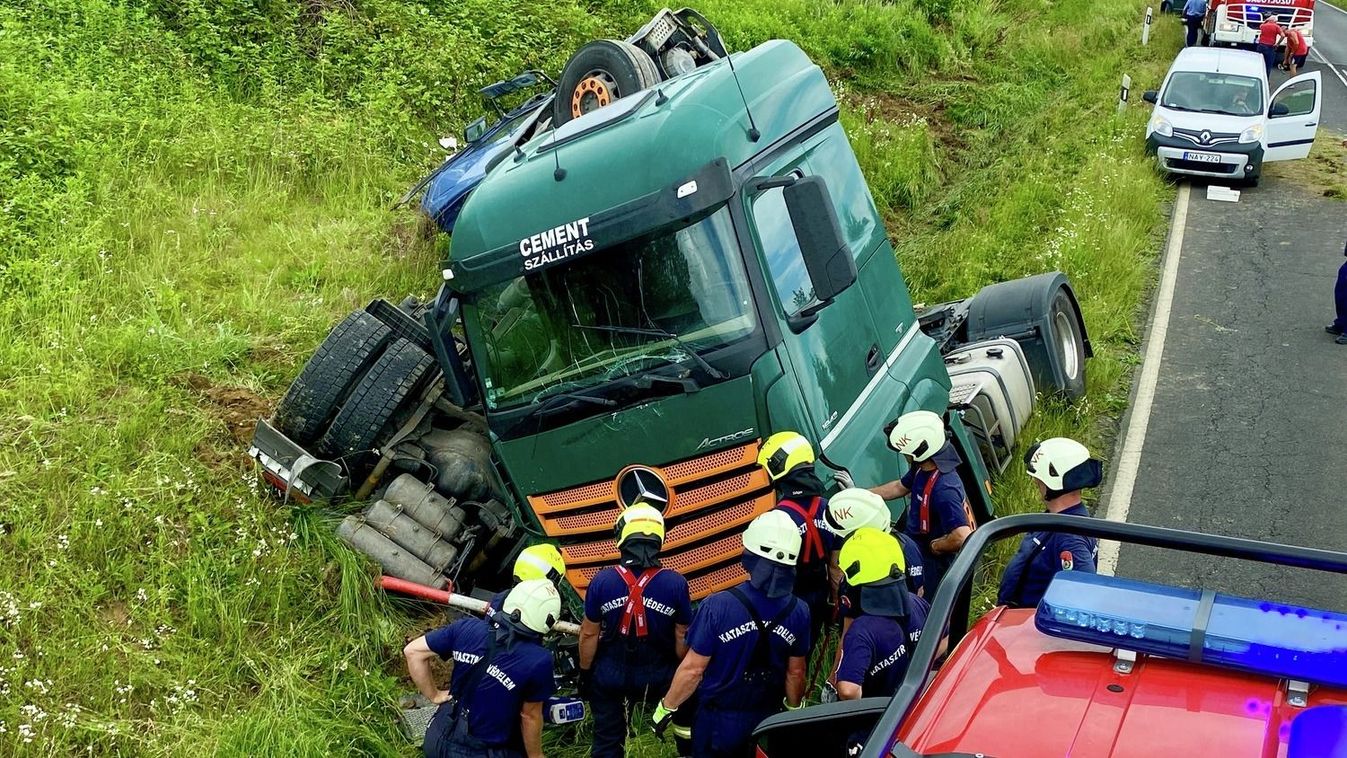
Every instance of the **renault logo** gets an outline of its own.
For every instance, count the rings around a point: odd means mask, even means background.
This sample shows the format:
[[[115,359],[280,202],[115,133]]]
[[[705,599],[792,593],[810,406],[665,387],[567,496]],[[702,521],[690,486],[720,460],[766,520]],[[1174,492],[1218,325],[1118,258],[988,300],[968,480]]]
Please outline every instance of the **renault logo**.
[[[638,502],[644,502],[664,511],[671,502],[671,492],[661,473],[651,468],[643,466],[631,466],[619,473],[616,480],[618,502],[624,507],[628,507]]]
[[[1201,142],[1204,144],[1210,143],[1212,136],[1210,131],[1205,130],[1201,132],[1200,137]]]

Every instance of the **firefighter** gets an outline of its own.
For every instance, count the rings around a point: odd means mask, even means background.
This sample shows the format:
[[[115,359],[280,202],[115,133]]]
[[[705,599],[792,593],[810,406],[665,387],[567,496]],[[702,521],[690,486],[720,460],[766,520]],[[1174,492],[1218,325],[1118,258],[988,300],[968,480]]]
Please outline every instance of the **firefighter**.
[[[892,697],[905,674],[912,650],[920,639],[929,607],[924,600],[909,592],[905,579],[904,556],[898,540],[886,532],[866,527],[860,529],[848,539],[841,552],[841,565],[858,603],[859,612],[843,638],[839,662],[835,675],[839,697],[847,700],[865,697]]]
[[[559,588],[564,576],[566,568],[563,558],[557,548],[549,543],[540,543],[524,548],[516,559],[513,566],[513,580],[516,585],[523,581],[538,579],[546,579]],[[510,590],[505,590],[494,595],[488,603],[485,612],[486,618],[490,619],[502,606]]]
[[[423,695],[439,706],[430,723],[423,746],[425,758],[518,758],[541,758],[542,703],[555,692],[552,655],[539,642],[557,620],[562,603],[555,585],[544,579],[522,581],[510,591],[493,620],[472,618],[460,620],[413,640],[404,648],[409,674]],[[455,662],[447,691],[438,687],[429,666],[434,657]]]
[[[956,470],[962,462],[956,449],[947,439],[942,417],[933,412],[922,410],[907,413],[899,417],[889,434],[889,444],[907,460],[911,468],[902,478],[873,488],[874,492],[888,501],[911,495],[904,529],[921,547],[926,597],[933,597],[942,577],[974,526],[965,487]]]
[[[833,618],[837,592],[841,577],[837,562],[841,539],[830,528],[826,520],[828,502],[824,495],[824,486],[814,471],[815,454],[809,441],[798,433],[788,431],[775,434],[766,440],[759,453],[758,462],[767,472],[774,485],[777,499],[776,510],[783,512],[795,523],[802,539],[801,552],[796,567],[794,594],[809,606],[811,619],[811,639],[818,641],[824,625]]]
[[[656,706],[652,719],[659,735],[695,691],[699,700],[692,730],[692,755],[696,758],[747,758],[755,754],[751,734],[759,721],[783,709],[801,708],[805,687],[805,673],[810,644],[809,608],[792,594],[796,561],[802,543],[794,521],[780,511],[769,511],[753,520],[743,534],[743,565],[749,581],[709,596],[700,605],[688,632],[689,651],[680,665],[668,691]]]
[[[1098,544],[1094,538],[1055,532],[1025,533],[1018,549],[1004,572],[998,593],[998,604],[1014,607],[1036,607],[1053,577],[1060,569],[1095,573]],[[1025,457],[1026,470],[1034,480],[1044,500],[1046,512],[1087,518],[1091,515],[1082,501],[1081,489],[1100,485],[1102,478],[1102,466],[1080,442],[1058,436],[1031,446]]]
[[[619,565],[606,567],[597,573],[587,589],[579,643],[580,693],[590,701],[594,719],[592,756],[624,756],[628,709],[638,703],[650,703],[667,690],[679,661],[686,652],[685,635],[692,616],[688,581],[679,573],[661,568],[658,558],[665,532],[662,513],[650,505],[638,502],[624,510],[614,526],[620,555]]]
[[[858,488],[849,488],[838,492],[829,501],[825,518],[829,528],[843,540],[863,526],[891,533],[899,542],[904,554],[908,590],[917,596],[924,596],[924,575],[920,548],[912,538],[902,531],[893,532],[891,513],[883,498],[869,490]]]
[[[1334,336],[1336,344],[1347,345],[1347,262],[1344,262],[1339,269],[1334,290],[1335,309],[1336,319],[1324,329],[1330,334]],[[1344,256],[1347,256],[1347,243],[1344,243]],[[1347,149],[1347,140],[1343,140],[1343,147]]]

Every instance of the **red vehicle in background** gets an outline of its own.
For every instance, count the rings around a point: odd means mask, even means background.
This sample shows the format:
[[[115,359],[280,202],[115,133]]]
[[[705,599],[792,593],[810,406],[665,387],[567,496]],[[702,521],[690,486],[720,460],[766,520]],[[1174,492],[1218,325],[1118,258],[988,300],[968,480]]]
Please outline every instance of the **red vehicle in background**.
[[[1296,28],[1304,35],[1307,45],[1312,46],[1313,20],[1316,0],[1212,0],[1204,27],[1205,43],[1216,46],[1233,46],[1253,49],[1256,45],[1259,27],[1268,16],[1274,16],[1283,29]]]
[[[1037,609],[994,608],[969,629],[951,610],[967,595],[980,553],[992,542],[1032,531],[1060,531],[1125,542],[1347,575],[1347,554],[1146,526],[1048,515],[999,518],[973,532],[933,600],[927,626],[948,623],[953,652],[937,672],[931,673],[940,635],[923,635],[896,696],[819,705],[770,717],[758,727],[759,755],[769,758],[826,758],[845,755],[863,734],[862,758],[922,758],[972,756],[1003,758],[1174,756],[1324,758],[1347,755],[1347,614],[1080,572],[1059,572]]]

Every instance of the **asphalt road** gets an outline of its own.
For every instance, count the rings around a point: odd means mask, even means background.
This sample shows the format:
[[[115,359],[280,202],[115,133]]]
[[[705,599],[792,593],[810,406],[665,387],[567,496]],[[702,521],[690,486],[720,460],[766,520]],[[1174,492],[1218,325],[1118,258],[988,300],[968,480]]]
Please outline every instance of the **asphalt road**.
[[[1134,418],[1148,405],[1144,425],[1129,417],[1113,468],[1131,482],[1120,487],[1116,472],[1103,506],[1110,516],[1128,521],[1347,551],[1347,347],[1335,345],[1322,328],[1333,318],[1332,286],[1347,234],[1347,203],[1317,196],[1283,179],[1266,178],[1260,188],[1244,189],[1237,204],[1207,200],[1205,183],[1192,182],[1184,213],[1183,236],[1171,274],[1167,313],[1156,312],[1148,338],[1149,381],[1144,366],[1134,390]],[[1117,559],[1118,575],[1347,611],[1347,577],[1124,545]],[[1347,134],[1347,14],[1318,1],[1312,69],[1324,71],[1325,108],[1320,127]]]

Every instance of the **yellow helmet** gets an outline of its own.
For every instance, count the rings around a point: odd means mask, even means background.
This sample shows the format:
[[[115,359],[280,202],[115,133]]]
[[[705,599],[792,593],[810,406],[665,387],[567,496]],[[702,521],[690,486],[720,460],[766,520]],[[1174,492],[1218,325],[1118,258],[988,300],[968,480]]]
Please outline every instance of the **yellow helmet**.
[[[839,557],[839,565],[851,586],[855,587],[903,576],[906,570],[905,558],[900,544],[896,538],[887,532],[870,527],[862,527],[854,532],[842,546]]]
[[[665,534],[663,514],[657,508],[644,502],[638,501],[621,512],[614,526],[616,540],[619,546],[632,536],[643,535],[655,538],[662,543]]]
[[[805,437],[795,431],[783,431],[772,435],[763,443],[758,456],[758,464],[766,469],[772,482],[778,480],[797,467],[815,462],[815,454],[811,444]]]
[[[564,560],[555,546],[547,543],[530,545],[522,551],[516,559],[513,569],[513,578],[516,583],[538,579],[546,579],[557,585],[560,582],[566,570]]]

